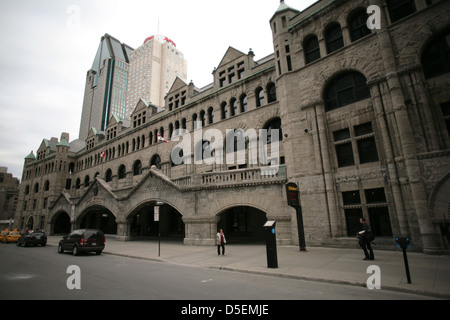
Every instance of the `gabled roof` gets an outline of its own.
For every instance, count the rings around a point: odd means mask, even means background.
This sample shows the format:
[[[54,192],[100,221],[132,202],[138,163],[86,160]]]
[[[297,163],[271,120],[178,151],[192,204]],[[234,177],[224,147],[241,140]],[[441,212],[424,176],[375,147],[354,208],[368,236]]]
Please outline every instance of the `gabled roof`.
[[[27,159],[35,160],[36,158],[32,150],[29,155],[24,158]]]
[[[219,64],[217,68],[218,69],[224,65],[240,57],[245,55],[244,53],[230,46]]]
[[[60,139],[62,140],[56,145],[58,146],[62,146],[70,148],[70,146],[66,139],[64,138]]]
[[[89,130],[88,137],[88,138],[101,134],[101,131],[99,131],[95,128],[93,127]]]
[[[141,97],[138,101],[132,113],[132,115],[141,111],[148,108],[149,107],[149,103],[146,100]]]
[[[187,83],[183,80],[177,76],[173,82],[171,88],[169,90],[168,94],[169,94],[174,91],[179,90],[179,89],[187,86]]]
[[[107,128],[122,122],[122,121],[117,115],[113,114],[112,115],[108,123]]]

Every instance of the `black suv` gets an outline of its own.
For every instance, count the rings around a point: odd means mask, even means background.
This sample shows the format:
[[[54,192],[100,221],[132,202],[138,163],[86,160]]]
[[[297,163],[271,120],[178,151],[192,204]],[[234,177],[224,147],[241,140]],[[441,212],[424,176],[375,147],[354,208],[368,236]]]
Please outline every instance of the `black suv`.
[[[42,231],[35,231],[31,230],[24,234],[19,238],[17,242],[17,246],[21,246],[22,245],[25,247],[32,244],[32,245],[36,245],[41,244],[39,245],[45,246],[47,243],[47,235]]]
[[[100,255],[105,247],[105,243],[106,239],[102,231],[93,229],[80,229],[74,231],[67,236],[64,236],[62,240],[60,240],[58,247],[58,252],[62,254],[65,250],[72,251],[75,256],[82,252],[94,252],[98,255]]]

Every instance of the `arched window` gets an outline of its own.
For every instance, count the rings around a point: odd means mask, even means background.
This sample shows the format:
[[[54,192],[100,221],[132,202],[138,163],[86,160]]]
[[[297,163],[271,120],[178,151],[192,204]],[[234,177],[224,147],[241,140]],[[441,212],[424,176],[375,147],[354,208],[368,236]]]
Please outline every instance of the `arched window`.
[[[200,120],[202,124],[202,127],[205,127],[206,125],[205,111],[203,110],[201,111],[200,112]]]
[[[276,88],[275,84],[273,83],[269,83],[267,87],[268,97],[268,103],[274,102],[277,101]]]
[[[118,170],[118,179],[124,179],[126,176],[126,170],[125,165],[121,165]]]
[[[86,177],[85,175],[84,183],[84,187],[88,187],[90,182],[90,179],[88,175]]]
[[[171,138],[172,137],[174,128],[172,123],[170,123],[169,126],[169,138]]]
[[[192,115],[193,127],[194,130],[197,129],[197,119],[198,117],[196,113],[195,113]]]
[[[140,160],[136,160],[134,164],[133,165],[133,176],[142,174],[142,164]]]
[[[334,23],[327,27],[325,34],[325,40],[328,54],[329,53],[331,53],[335,51],[344,46],[342,31],[340,26],[338,23]]]
[[[208,108],[208,122],[209,124],[213,124],[214,122],[214,111],[213,107],[209,107],[211,108]]]
[[[226,102],[223,102],[221,105],[221,112],[222,120],[227,119],[228,115],[228,106]]]
[[[230,102],[231,110],[231,116],[235,116],[237,114],[238,108],[238,104],[236,99],[234,98],[232,98]]]
[[[256,104],[257,107],[260,107],[265,105],[264,90],[261,88],[257,88],[255,92],[256,98],[257,99]]]
[[[321,57],[319,44],[317,36],[313,35],[307,37],[304,42],[303,44],[305,55],[305,63],[307,64],[312,62],[320,58]]]
[[[367,10],[360,8],[362,9],[358,9],[349,16],[348,23],[350,31],[350,35],[351,39],[352,42],[356,41],[366,36],[367,35],[371,34],[371,30],[367,27],[367,21],[369,17],[366,11]]]
[[[105,174],[105,181],[108,182],[112,181],[112,171],[111,169],[107,169],[106,173]]]
[[[282,136],[281,119],[278,117],[276,117],[269,121],[264,127],[267,131],[267,144],[271,144],[272,140],[272,136],[277,132],[273,130],[278,130],[278,141],[281,142],[282,140]]]
[[[347,72],[336,77],[330,81],[326,88],[324,96],[325,110],[328,111],[339,108],[358,101],[363,100],[370,97],[370,91],[365,77],[360,72]]]
[[[49,189],[49,184],[50,186],[49,180],[46,180],[44,186],[44,191],[48,191]]]
[[[241,112],[242,113],[247,111],[247,97],[244,93],[240,98],[240,102]]]
[[[421,59],[425,76],[427,79],[444,74],[450,72],[450,30],[449,30],[438,37],[430,43],[424,51]]]
[[[153,155],[150,161],[150,167],[154,165],[157,169],[161,169],[161,159],[159,155],[157,154]]]

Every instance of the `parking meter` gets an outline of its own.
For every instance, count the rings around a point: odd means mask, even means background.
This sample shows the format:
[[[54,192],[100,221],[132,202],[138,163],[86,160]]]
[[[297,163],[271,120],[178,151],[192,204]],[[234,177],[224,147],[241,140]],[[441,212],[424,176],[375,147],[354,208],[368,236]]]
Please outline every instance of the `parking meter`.
[[[404,262],[405,266],[406,276],[407,274],[407,280],[409,284],[411,283],[411,279],[410,274],[408,261],[406,251],[406,249],[411,247],[410,240],[410,238],[408,237],[395,237],[396,246],[402,249],[403,253]]]
[[[276,225],[276,221],[268,221],[264,224],[264,228],[266,239],[266,244],[267,260],[268,268],[278,268],[277,256],[276,239],[276,231],[275,227]]]
[[[396,237],[395,239],[396,245],[397,247],[402,249],[406,249],[411,247],[410,240],[410,238],[408,237]]]

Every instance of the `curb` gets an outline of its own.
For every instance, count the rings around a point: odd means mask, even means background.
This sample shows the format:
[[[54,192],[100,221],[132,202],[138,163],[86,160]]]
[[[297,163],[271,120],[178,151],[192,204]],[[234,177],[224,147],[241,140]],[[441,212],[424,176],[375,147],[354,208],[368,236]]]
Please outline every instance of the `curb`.
[[[344,280],[331,279],[297,275],[280,273],[257,270],[254,270],[238,268],[222,266],[199,266],[188,264],[175,262],[161,258],[152,258],[133,255],[122,253],[103,251],[103,254],[129,258],[162,263],[168,263],[176,265],[209,269],[215,269],[221,271],[235,272],[253,274],[263,276],[277,277],[289,279],[327,283],[332,284],[362,287],[366,287],[366,283],[356,282]],[[380,290],[385,290],[404,293],[421,295],[441,299],[450,299],[450,294],[440,293],[417,289],[413,289],[387,285],[383,285]],[[46,244],[49,246],[57,246],[53,244]]]

